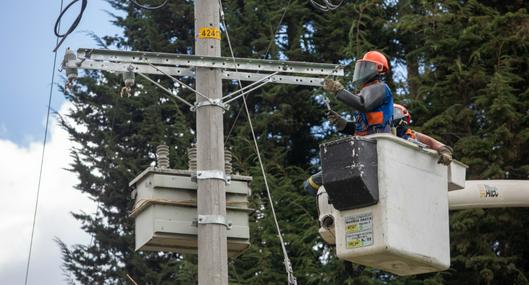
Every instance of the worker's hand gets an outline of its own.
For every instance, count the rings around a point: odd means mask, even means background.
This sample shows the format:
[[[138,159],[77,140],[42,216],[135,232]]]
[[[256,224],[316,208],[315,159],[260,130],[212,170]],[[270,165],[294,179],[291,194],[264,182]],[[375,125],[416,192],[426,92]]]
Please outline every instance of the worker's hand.
[[[335,125],[337,130],[340,131],[344,130],[347,124],[347,121],[336,112],[332,110],[329,110],[327,113],[327,117],[330,123],[334,124]]]
[[[339,82],[334,80],[329,79],[325,79],[323,83],[323,88],[326,92],[327,91],[335,93],[339,91],[344,89],[343,85]]]
[[[452,162],[453,158],[452,159],[453,151],[450,147],[446,146],[443,146],[437,150],[439,155],[440,155],[438,162],[438,163],[446,165],[448,165]]]

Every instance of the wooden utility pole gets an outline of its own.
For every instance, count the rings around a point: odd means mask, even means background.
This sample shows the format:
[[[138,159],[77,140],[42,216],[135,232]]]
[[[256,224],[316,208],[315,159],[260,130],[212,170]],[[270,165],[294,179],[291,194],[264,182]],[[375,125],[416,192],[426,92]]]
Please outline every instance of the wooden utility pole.
[[[213,176],[213,173],[224,173],[225,166],[224,159],[223,109],[217,105],[213,105],[204,98],[197,95],[196,99],[199,106],[196,113],[197,149],[198,191],[197,198],[199,220],[198,229],[198,280],[200,285],[212,284],[219,285],[228,285],[227,255],[227,226],[220,224],[226,221],[225,181]],[[220,13],[218,0],[195,0],[195,53],[199,56],[221,56],[220,27]],[[207,96],[211,100],[220,99],[222,95],[222,79],[219,69],[196,67],[196,87],[197,91]],[[206,222],[200,223],[201,215]]]

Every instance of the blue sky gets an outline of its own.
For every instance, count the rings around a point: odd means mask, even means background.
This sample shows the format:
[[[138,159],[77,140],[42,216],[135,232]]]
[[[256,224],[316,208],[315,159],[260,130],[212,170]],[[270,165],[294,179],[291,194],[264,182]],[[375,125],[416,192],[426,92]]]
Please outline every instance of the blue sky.
[[[60,0],[47,1],[31,0],[29,1],[3,1],[0,11],[0,37],[2,41],[0,48],[0,61],[3,67],[0,71],[0,139],[6,139],[22,145],[26,145],[35,140],[43,140],[43,129],[47,106],[53,61],[53,55],[52,51],[55,45],[55,37],[53,33],[53,28],[60,9]],[[111,11],[110,5],[103,0],[90,0],[82,20],[76,31],[67,39],[58,51],[58,63],[62,60],[65,48],[69,46],[75,49],[82,47],[96,47],[95,42],[86,34],[87,30],[101,36],[120,33],[119,29],[110,23],[111,18],[104,10]],[[64,31],[76,16],[80,8],[80,1],[68,11],[62,25]],[[54,87],[52,108],[58,110],[64,101],[63,95]],[[56,72],[56,82],[61,83],[63,74]],[[65,7],[71,0],[65,0]]]
[[[52,30],[59,14],[60,0],[30,0],[26,1],[3,1],[0,11],[0,61],[2,65],[0,72],[0,242],[3,246],[0,256],[0,284],[24,284],[24,279],[32,225],[44,131],[53,62],[53,50],[56,40]],[[88,244],[91,238],[80,229],[80,224],[71,216],[71,212],[96,212],[96,205],[86,196],[73,188],[79,181],[76,175],[65,170],[71,162],[69,151],[73,146],[66,132],[58,127],[57,123],[52,116],[45,157],[33,248],[28,284],[66,284],[64,272],[60,268],[61,258],[59,249],[54,241],[56,236],[68,244]],[[65,42],[58,52],[58,63],[61,63],[65,48],[96,47],[96,43],[86,34],[88,30],[100,36],[120,33],[119,29],[111,24],[111,17],[104,11],[113,9],[103,0],[89,0],[85,14],[78,28]],[[52,108],[64,114],[68,112],[68,106],[59,90],[54,87]],[[67,28],[80,10],[80,3],[76,3],[63,19],[63,30]],[[56,72],[56,83],[62,84],[62,73]],[[64,0],[66,5],[72,0]]]

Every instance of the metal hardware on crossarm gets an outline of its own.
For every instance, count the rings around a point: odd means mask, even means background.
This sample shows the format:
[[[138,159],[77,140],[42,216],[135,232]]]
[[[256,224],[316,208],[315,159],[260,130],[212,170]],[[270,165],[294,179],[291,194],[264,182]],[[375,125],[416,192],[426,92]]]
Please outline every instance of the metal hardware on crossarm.
[[[191,111],[206,106],[217,106],[229,111],[229,104],[247,94],[260,88],[269,83],[276,83],[311,86],[322,86],[324,79],[316,76],[344,76],[343,66],[330,64],[288,61],[253,59],[231,57],[231,58],[150,52],[118,51],[103,49],[82,49],[77,50],[77,57],[65,58],[62,66],[66,69],[84,69],[103,70],[113,72],[135,72],[181,102],[189,106]],[[227,95],[220,100],[213,100],[173,76],[184,76],[195,77],[195,67],[215,68],[220,70],[221,78],[225,80],[252,81],[249,85]],[[175,82],[206,100],[192,104],[152,79],[145,74],[165,75]],[[123,89],[121,94],[130,93],[130,89]]]
[[[194,67],[203,67],[220,69],[222,80],[260,81],[274,72],[279,72],[285,75],[274,75],[270,77],[276,83],[290,84],[310,86],[322,86],[323,78],[314,76],[344,76],[343,68],[336,69],[336,65],[315,63],[272,60],[200,56],[164,53],[144,52],[116,51],[101,49],[78,49],[76,60],[66,60],[64,64],[65,68],[102,70],[114,72],[126,72],[132,64],[136,73],[195,77]]]
[[[279,71],[290,73],[308,74],[317,75],[328,75],[334,71],[335,64],[304,62],[240,58],[234,58],[207,56],[200,56],[184,54],[161,53],[155,52],[119,51],[103,49],[84,49],[82,48],[78,50],[78,58],[83,58],[86,53],[91,52],[90,59],[94,61],[117,62],[148,65],[148,64],[174,66],[180,67],[185,66],[204,67],[209,68],[247,70],[260,71],[268,71],[272,72]],[[336,75],[343,75],[343,70]]]

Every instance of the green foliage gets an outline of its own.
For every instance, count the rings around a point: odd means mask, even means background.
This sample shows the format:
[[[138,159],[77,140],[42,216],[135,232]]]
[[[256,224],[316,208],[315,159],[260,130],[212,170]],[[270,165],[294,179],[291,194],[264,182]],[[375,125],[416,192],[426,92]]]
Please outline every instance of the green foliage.
[[[410,50],[417,62],[411,66],[418,66],[415,74],[418,87],[415,94],[407,93],[404,98],[412,108],[413,119],[422,126],[421,130],[455,146],[456,157],[470,166],[467,179],[528,179],[527,139],[529,102],[526,95],[529,89],[528,56],[529,52],[527,41],[529,18],[526,4],[512,2],[506,7],[503,3],[492,1],[445,1],[441,3],[416,3],[416,7],[431,12],[420,15],[412,14],[404,16],[397,26],[400,30],[408,32],[420,32],[418,49]],[[451,213],[452,268],[444,279],[444,284],[525,284],[529,269],[527,261],[527,243],[522,241],[527,239],[527,210],[503,209],[499,210],[468,210]]]
[[[397,95],[396,100],[409,106],[418,129],[455,147],[456,158],[469,165],[469,179],[528,179],[529,168],[529,14],[521,1],[390,1],[347,1],[342,8],[330,13],[317,12],[306,0],[291,0],[281,26],[277,26],[287,2],[276,0],[225,0],[223,4],[235,56],[344,63],[350,79],[352,69],[350,63],[370,49],[382,50],[391,60],[392,70],[386,79]],[[172,168],[186,168],[186,149],[194,139],[194,117],[187,107],[168,99],[164,93],[139,77],[131,97],[118,97],[122,84],[119,75],[88,71],[69,98],[75,107],[63,125],[78,145],[71,153],[75,160],[70,169],[79,175],[78,190],[89,195],[99,204],[98,214],[75,213],[74,217],[82,222],[84,231],[94,236],[92,244],[67,246],[59,241],[64,259],[64,268],[71,278],[83,284],[129,284],[126,275],[130,275],[140,284],[197,284],[196,256],[134,252],[133,220],[127,216],[133,205],[127,183],[152,162],[156,145],[164,142],[171,146]],[[337,136],[325,123],[321,89],[274,84],[255,92],[247,98],[284,239],[300,284],[529,284],[528,211],[515,209],[458,211],[451,214],[452,268],[446,272],[401,278],[373,269],[337,260],[332,247],[325,245],[317,233],[316,200],[301,189],[302,181],[318,168],[318,143]],[[251,217],[251,247],[242,256],[230,261],[230,284],[285,284],[286,278],[281,251],[246,117],[238,101],[225,116],[227,143],[234,155],[233,162],[236,171],[253,177],[251,205],[256,211]],[[194,53],[193,1],[170,1],[166,9],[151,11],[136,10],[127,0],[108,0],[116,9],[126,12],[126,17],[116,16],[114,23],[123,28],[124,37],[104,36],[101,43],[112,48],[183,53]],[[181,96],[194,102],[194,94],[176,87]],[[346,106],[333,100],[332,104],[338,111],[351,112]],[[236,90],[236,83],[224,81],[224,92]],[[166,87],[173,83],[165,77],[155,77]],[[230,56],[227,41],[223,39],[223,56]]]

